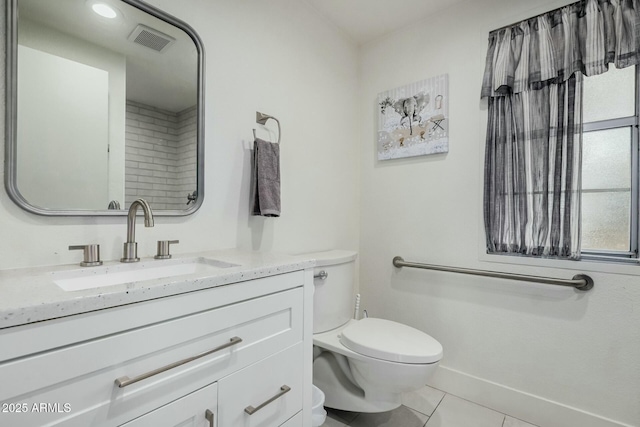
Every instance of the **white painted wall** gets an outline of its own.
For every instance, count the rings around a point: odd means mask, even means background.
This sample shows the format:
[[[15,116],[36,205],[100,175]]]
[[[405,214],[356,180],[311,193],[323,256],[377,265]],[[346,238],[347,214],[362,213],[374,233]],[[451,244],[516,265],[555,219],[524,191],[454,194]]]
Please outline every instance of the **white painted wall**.
[[[106,71],[21,45],[19,44],[17,122],[17,187],[24,198],[32,205],[52,209],[103,209],[108,196],[108,157],[109,77]]]
[[[525,265],[504,262],[504,258],[486,256],[482,223],[482,169],[487,105],[479,99],[489,31],[568,3],[563,1],[469,0],[425,19],[411,27],[363,46],[360,53],[361,84],[359,100],[361,119],[361,198],[360,286],[363,297],[362,305],[372,315],[400,321],[428,332],[444,345],[444,359],[432,384],[545,427],[640,425],[640,284],[638,267],[605,267],[590,263],[535,262]],[[379,92],[448,72],[450,81],[450,153],[390,161],[376,161],[376,96]],[[390,263],[395,254],[409,260],[446,265],[571,278],[579,268],[592,275],[597,285],[588,294],[563,288],[408,269],[397,271]]]
[[[248,1],[151,0],[153,4],[189,23],[202,38],[206,51],[206,184],[204,204],[195,215],[182,218],[156,218],[155,228],[136,227],[140,256],[153,256],[158,239],[180,239],[171,251],[178,253],[229,247],[286,252],[301,252],[334,248],[358,249],[358,214],[359,164],[357,95],[357,50],[355,44],[337,32],[334,27],[303,2],[295,0]],[[4,191],[0,193],[0,269],[80,262],[81,253],[67,250],[69,244],[100,243],[103,259],[120,259],[126,232],[126,218],[52,218],[33,215],[14,205]],[[282,217],[265,219],[249,216],[250,143],[257,110],[277,116],[282,122]],[[259,137],[270,137],[266,131],[258,129]],[[0,111],[0,120],[4,120],[4,111]]]
[[[108,99],[109,118],[108,125],[109,158],[108,169],[108,195],[102,198],[99,209],[106,209],[110,200],[119,200],[122,204],[124,200],[125,183],[125,112],[126,90],[126,60],[124,56],[104,48],[68,35],[39,23],[25,19],[21,19],[18,34],[19,44],[109,72],[108,73],[109,94]],[[57,208],[57,205],[39,205],[42,207]],[[89,206],[79,202],[77,206]],[[74,193],[79,193],[80,189],[76,189]]]

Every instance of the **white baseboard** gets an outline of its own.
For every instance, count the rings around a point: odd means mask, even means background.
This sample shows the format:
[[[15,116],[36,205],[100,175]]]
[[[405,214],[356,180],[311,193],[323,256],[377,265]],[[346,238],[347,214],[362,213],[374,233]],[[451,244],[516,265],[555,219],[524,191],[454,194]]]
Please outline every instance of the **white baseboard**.
[[[556,402],[495,383],[440,365],[431,379],[428,385],[461,398],[466,399],[516,418],[541,427],[640,427],[640,425],[632,425],[605,418],[591,413]]]

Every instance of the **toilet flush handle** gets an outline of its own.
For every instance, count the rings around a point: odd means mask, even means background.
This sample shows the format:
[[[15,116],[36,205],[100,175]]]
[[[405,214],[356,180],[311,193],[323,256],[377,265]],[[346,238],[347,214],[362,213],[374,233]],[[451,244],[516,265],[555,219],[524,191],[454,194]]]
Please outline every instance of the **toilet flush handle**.
[[[316,275],[314,275],[314,279],[317,279],[324,280],[328,277],[328,273],[326,271],[322,270]]]

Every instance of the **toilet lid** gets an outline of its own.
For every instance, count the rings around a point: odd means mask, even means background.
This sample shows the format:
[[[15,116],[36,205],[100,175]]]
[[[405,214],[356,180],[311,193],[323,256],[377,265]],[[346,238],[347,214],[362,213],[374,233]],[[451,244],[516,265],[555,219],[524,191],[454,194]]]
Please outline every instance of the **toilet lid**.
[[[438,362],[442,358],[443,350],[439,342],[425,333],[409,326],[388,320],[372,318],[365,318],[346,327],[341,333],[340,342],[349,349],[366,356],[393,362],[417,364],[425,364]]]

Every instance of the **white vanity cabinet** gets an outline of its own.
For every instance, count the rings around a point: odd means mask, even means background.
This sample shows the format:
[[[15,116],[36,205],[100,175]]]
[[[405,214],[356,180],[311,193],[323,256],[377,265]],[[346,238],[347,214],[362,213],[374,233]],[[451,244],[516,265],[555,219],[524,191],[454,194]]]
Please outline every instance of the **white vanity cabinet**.
[[[310,425],[311,351],[310,286],[303,286],[312,273],[302,270],[164,298],[9,328],[0,329],[0,426],[22,427],[49,426],[79,427],[100,426],[144,427],[149,426],[247,427],[306,427]]]
[[[219,387],[221,394],[219,401],[219,426],[241,426],[264,427],[282,424],[298,412],[302,406],[302,393],[294,391],[300,391],[303,386],[303,366],[301,362],[303,357],[303,348],[301,342],[268,358],[220,380]]]
[[[218,424],[216,422],[217,402],[217,383],[214,383],[157,409],[122,425],[122,427],[155,427],[159,426],[174,427],[214,427]]]

